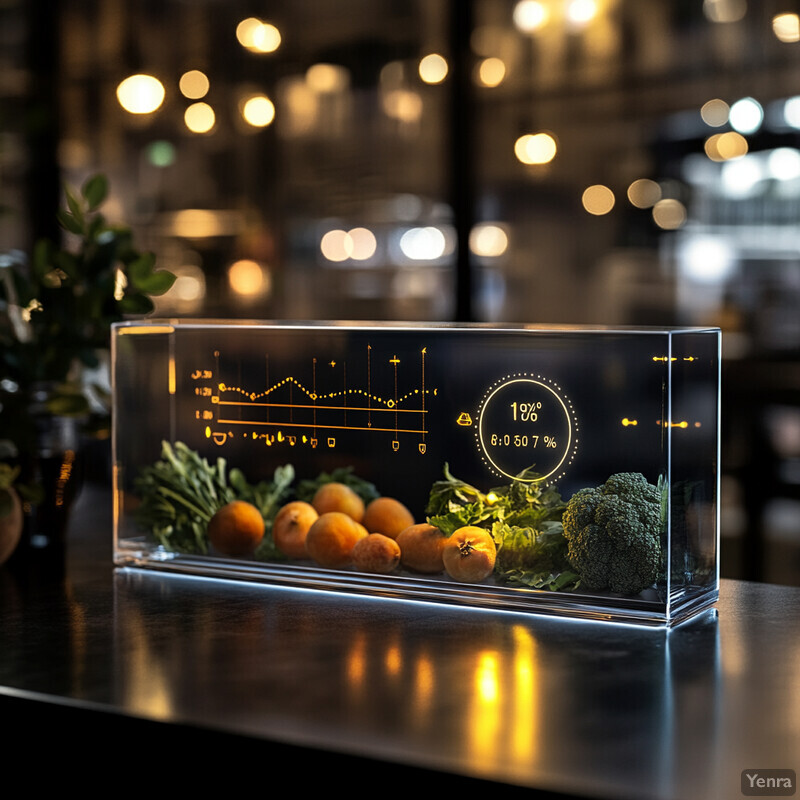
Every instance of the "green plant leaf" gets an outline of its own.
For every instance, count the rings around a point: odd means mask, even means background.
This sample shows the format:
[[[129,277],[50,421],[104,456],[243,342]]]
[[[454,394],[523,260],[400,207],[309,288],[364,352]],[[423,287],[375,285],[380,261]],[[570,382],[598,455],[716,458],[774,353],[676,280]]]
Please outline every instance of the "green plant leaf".
[[[46,405],[48,410],[53,414],[61,416],[78,416],[89,412],[89,404],[87,399],[81,394],[57,394],[48,399]]]
[[[126,295],[119,301],[118,305],[120,312],[124,314],[146,314],[152,311],[154,307],[153,303],[146,295],[139,293],[131,293]]]
[[[155,257],[152,253],[144,253],[128,266],[127,274],[132,286],[140,291],[150,295],[161,295],[170,289],[175,281],[176,275],[164,270],[154,271]]]
[[[88,205],[90,211],[94,211],[103,203],[107,196],[108,192],[108,182],[106,176],[102,174],[97,174],[88,179],[84,184],[82,188],[82,194]]]
[[[74,234],[80,235],[82,232],[82,226],[80,221],[70,212],[64,209],[59,209],[56,214],[59,224],[68,231]]]
[[[79,231],[83,229],[85,218],[79,199],[75,196],[70,188],[66,186],[65,191],[65,195],[69,211],[79,226]]]

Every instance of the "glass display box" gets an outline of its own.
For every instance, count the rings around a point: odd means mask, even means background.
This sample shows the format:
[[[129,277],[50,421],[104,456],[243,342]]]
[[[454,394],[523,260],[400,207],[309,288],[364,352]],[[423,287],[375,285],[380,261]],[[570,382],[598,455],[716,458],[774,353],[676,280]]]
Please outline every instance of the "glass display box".
[[[719,576],[719,493],[720,331],[715,328],[627,328],[469,324],[154,321],[117,323],[112,331],[115,565],[511,611],[561,614],[576,618],[668,626],[685,620],[717,601]]]

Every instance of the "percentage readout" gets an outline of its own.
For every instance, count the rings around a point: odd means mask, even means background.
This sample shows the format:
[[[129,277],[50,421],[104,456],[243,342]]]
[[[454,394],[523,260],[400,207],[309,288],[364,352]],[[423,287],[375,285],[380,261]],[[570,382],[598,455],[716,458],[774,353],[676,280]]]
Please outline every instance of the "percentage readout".
[[[538,421],[538,413],[542,407],[542,402],[536,402],[528,403],[526,402],[515,402],[510,403],[512,413],[513,421],[532,422]]]
[[[521,374],[500,380],[487,391],[480,408],[476,435],[487,464],[499,474],[513,478],[523,474],[536,475],[529,480],[557,479],[574,455],[576,440],[572,405],[555,382],[538,375]]]

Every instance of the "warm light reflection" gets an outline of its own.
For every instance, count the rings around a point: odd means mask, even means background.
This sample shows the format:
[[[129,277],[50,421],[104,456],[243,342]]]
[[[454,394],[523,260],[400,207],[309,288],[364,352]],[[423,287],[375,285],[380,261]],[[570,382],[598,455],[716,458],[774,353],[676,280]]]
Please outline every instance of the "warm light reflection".
[[[474,669],[474,688],[471,694],[470,712],[468,719],[468,735],[467,754],[476,766],[482,764],[493,763],[498,755],[498,750],[502,745],[502,731],[505,723],[500,700],[501,679],[497,652],[485,651],[478,654]]]
[[[143,74],[137,74],[124,79],[118,86],[116,92],[118,101],[124,110],[132,114],[148,114],[157,110],[163,103],[165,96],[165,89],[162,83],[154,76]]]
[[[317,63],[308,68],[306,75],[307,86],[319,94],[329,94],[339,92],[348,88],[350,83],[350,76],[348,70],[340,65],[324,63]]]
[[[530,165],[539,165],[546,164],[553,160],[557,152],[557,143],[553,136],[544,132],[533,134],[525,134],[516,140],[514,148],[515,155],[520,162]]]
[[[504,80],[506,72],[506,67],[502,59],[494,57],[484,58],[479,64],[477,68],[478,82],[482,85],[491,88],[498,86]]]
[[[370,259],[375,253],[377,249],[377,241],[375,235],[368,228],[358,227],[347,231],[336,229],[327,232],[321,239],[320,248],[322,254],[328,261],[339,262],[350,259],[361,261]]]
[[[237,294],[247,297],[262,295],[268,292],[270,283],[269,276],[258,262],[248,259],[240,259],[230,265],[228,269],[228,279],[231,289]]]
[[[448,73],[448,65],[446,59],[441,55],[437,53],[431,53],[421,59],[418,68],[420,77],[425,83],[432,84],[437,84],[442,82],[446,77]]]
[[[476,256],[487,257],[497,257],[506,252],[508,245],[508,237],[505,230],[501,226],[490,223],[477,225],[470,231],[469,242],[470,249]]]
[[[714,161],[724,161],[729,159],[743,157],[748,151],[748,144],[746,139],[740,134],[734,131],[729,131],[722,134],[716,134],[708,138],[704,145],[704,149],[708,157]]]
[[[665,230],[674,230],[682,227],[686,220],[687,215],[687,211],[683,203],[676,199],[665,198],[657,202],[653,208],[652,213],[653,219],[656,225]]]
[[[632,182],[629,186],[627,192],[627,196],[631,204],[638,208],[651,208],[661,197],[661,188],[657,182],[649,179],[639,179]]]
[[[513,21],[518,30],[525,33],[531,33],[541,28],[548,21],[549,15],[548,9],[543,3],[536,0],[521,0],[514,6],[513,17]]]
[[[275,117],[275,107],[272,101],[266,95],[256,95],[247,99],[242,106],[242,118],[249,124],[255,127],[265,127],[270,125],[273,121]]]
[[[421,117],[423,108],[422,97],[412,90],[396,89],[384,93],[381,99],[383,109],[387,116],[398,121],[408,123],[418,122]]]
[[[414,663],[414,677],[412,695],[412,705],[415,717],[422,718],[429,712],[434,695],[435,683],[435,676],[432,661],[426,654],[421,654]]]
[[[728,122],[729,114],[729,104],[720,99],[716,98],[708,101],[701,107],[701,117],[706,124],[712,127],[720,127]]]
[[[523,763],[539,750],[539,744],[541,712],[538,701],[540,688],[539,679],[537,643],[530,630],[520,624],[513,627],[514,644],[514,712],[511,745],[515,760]]]
[[[709,21],[717,23],[728,23],[740,21],[745,15],[747,11],[747,4],[746,0],[704,0],[703,5],[703,10],[706,17]]]
[[[184,120],[187,128],[193,133],[202,134],[210,132],[213,128],[216,120],[214,111],[212,107],[206,103],[200,102],[191,104],[184,113]]]
[[[241,21],[237,26],[236,33],[237,39],[241,45],[252,52],[261,53],[271,53],[278,49],[281,43],[281,36],[279,30],[273,25],[254,17],[250,17]]]
[[[598,10],[596,0],[570,0],[565,9],[566,18],[572,25],[579,26],[585,25],[596,17]]]
[[[774,16],[772,20],[772,26],[773,32],[778,39],[782,42],[790,43],[800,41],[800,16],[795,13],[782,13]]]
[[[184,96],[190,99],[199,99],[203,97],[208,93],[210,86],[209,80],[205,73],[199,70],[190,70],[183,74],[179,81],[179,89]]]
[[[400,675],[403,664],[402,650],[395,644],[386,648],[384,656],[384,664],[387,675],[397,676]]]
[[[598,184],[587,187],[583,193],[582,198],[582,203],[585,210],[589,213],[595,215],[604,215],[610,212],[613,208],[615,204],[615,196],[611,189],[603,185]]]

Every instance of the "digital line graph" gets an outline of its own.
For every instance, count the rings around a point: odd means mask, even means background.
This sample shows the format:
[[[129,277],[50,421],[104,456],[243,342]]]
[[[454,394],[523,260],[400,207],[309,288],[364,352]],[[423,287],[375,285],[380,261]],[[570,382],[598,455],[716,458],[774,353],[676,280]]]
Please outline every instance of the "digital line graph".
[[[265,352],[262,367],[238,365],[235,380],[226,376],[232,370],[219,350],[214,351],[214,367],[209,400],[213,411],[213,423],[206,426],[206,437],[219,444],[238,436],[264,440],[267,445],[281,444],[335,447],[339,436],[356,432],[389,435],[392,449],[398,450],[403,436],[416,436],[418,452],[425,453],[430,401],[439,391],[426,385],[427,346],[413,354],[375,351],[368,343],[361,354],[348,353],[346,357],[310,357],[288,365]],[[276,371],[274,361],[283,365]],[[208,412],[197,417],[208,419]],[[254,388],[257,381],[262,388]]]

